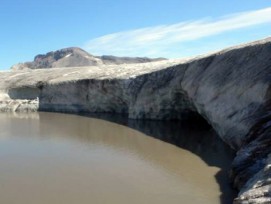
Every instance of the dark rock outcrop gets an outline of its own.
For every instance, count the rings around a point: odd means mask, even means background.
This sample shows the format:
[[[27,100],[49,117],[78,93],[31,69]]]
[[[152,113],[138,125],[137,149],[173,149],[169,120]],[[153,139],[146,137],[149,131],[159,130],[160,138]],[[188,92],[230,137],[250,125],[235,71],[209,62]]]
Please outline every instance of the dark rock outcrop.
[[[271,38],[263,40],[235,47],[208,55],[186,60],[170,60],[148,63],[128,65],[102,65],[85,68],[50,69],[10,72],[2,73],[0,77],[0,99],[4,101],[13,100],[18,103],[22,100],[32,100],[38,96],[37,104],[38,110],[70,112],[106,112],[127,114],[129,118],[140,119],[161,119],[165,120],[195,117],[199,114],[204,117],[224,141],[238,152],[233,162],[231,173],[231,178],[236,188],[240,189],[240,195],[234,200],[235,204],[256,203],[271,203],[271,177],[270,168],[271,164],[270,131],[271,123],[270,119],[271,83]],[[1,110],[13,110],[14,105],[7,105]]]
[[[53,52],[49,52],[46,54],[40,54],[35,57],[33,62],[29,62],[21,63],[15,65],[11,67],[12,70],[33,69],[50,68],[71,67],[92,66],[96,66],[105,64],[109,65],[114,64],[123,64],[142,63],[156,61],[165,60],[165,58],[156,58],[152,59],[150,58],[146,58],[134,57],[136,58],[128,57],[104,56],[94,56],[83,50],[81,48],[71,47],[72,48],[67,48],[59,50]]]

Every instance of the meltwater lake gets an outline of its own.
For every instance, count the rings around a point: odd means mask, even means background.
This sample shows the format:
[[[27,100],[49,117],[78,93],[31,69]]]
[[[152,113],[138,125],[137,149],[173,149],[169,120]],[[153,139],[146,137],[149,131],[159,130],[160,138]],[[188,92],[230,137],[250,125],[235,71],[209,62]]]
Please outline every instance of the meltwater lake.
[[[0,203],[11,204],[126,204],[199,204],[206,204],[231,203],[235,193],[228,182],[228,170],[234,154],[218,137],[211,128],[194,125],[188,126],[176,121],[169,122],[128,120],[121,116],[114,117],[108,116],[84,116],[55,113],[10,114],[4,113],[0,114]]]

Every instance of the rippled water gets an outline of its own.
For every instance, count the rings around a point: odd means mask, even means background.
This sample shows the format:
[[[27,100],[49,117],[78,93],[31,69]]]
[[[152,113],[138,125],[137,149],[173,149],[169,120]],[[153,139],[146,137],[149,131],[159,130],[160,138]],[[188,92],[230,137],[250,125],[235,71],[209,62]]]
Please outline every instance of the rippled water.
[[[170,127],[169,123],[153,122],[139,123],[120,120],[112,121],[74,115],[51,113],[40,113],[38,114],[0,114],[0,203],[7,204],[126,204],[192,204],[197,203],[206,204],[229,203],[232,198],[233,193],[227,183],[226,172],[221,170],[230,164],[231,156],[221,141],[208,130],[189,130],[182,131],[179,124]],[[175,143],[183,149],[152,137],[159,138],[168,142]]]

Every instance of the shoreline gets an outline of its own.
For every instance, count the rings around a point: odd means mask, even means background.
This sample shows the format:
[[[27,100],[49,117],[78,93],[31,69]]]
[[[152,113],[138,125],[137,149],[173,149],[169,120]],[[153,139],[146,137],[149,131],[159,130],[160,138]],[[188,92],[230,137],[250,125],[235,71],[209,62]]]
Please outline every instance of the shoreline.
[[[238,152],[232,164],[231,179],[240,192],[234,203],[238,204],[250,202],[259,203],[271,202],[271,193],[269,181],[271,177],[271,151],[268,146],[271,141],[271,119],[270,114],[271,88],[271,38],[234,47],[208,55],[193,58],[186,61],[182,60],[172,60],[141,64],[115,65],[96,67],[70,68],[4,72],[0,77],[0,91],[3,96],[0,105],[0,111],[43,111],[76,113],[80,112],[91,113],[125,113],[130,119],[184,120],[190,117],[203,117],[213,128],[223,141]]]

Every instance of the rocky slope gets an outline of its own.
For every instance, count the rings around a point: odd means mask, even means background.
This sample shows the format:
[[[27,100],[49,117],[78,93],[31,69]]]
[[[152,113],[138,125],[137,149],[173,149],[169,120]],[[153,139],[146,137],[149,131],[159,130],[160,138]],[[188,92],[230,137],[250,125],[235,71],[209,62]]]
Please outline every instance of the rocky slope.
[[[0,110],[5,111],[41,110],[50,111],[77,112],[110,112],[127,114],[129,118],[142,119],[183,119],[200,115],[204,117],[224,141],[238,152],[232,164],[231,176],[234,186],[240,190],[239,196],[233,202],[237,204],[254,203],[271,203],[271,197],[271,153],[270,143],[271,119],[270,113],[271,101],[271,38],[263,40],[227,49],[216,53],[187,60],[170,60],[139,64],[125,65],[102,65],[85,68],[45,69],[8,72],[1,73],[0,80]]]
[[[156,61],[165,60],[165,58],[153,58],[155,59],[146,58],[134,57],[136,58],[128,57],[103,56],[94,56],[83,50],[75,47],[70,47],[72,48],[67,48],[59,50],[53,52],[49,52],[46,54],[40,54],[35,57],[33,62],[29,62],[21,63],[15,65],[11,67],[12,70],[33,69],[50,68],[69,67],[92,66],[96,65],[115,64],[123,64],[140,63]]]

